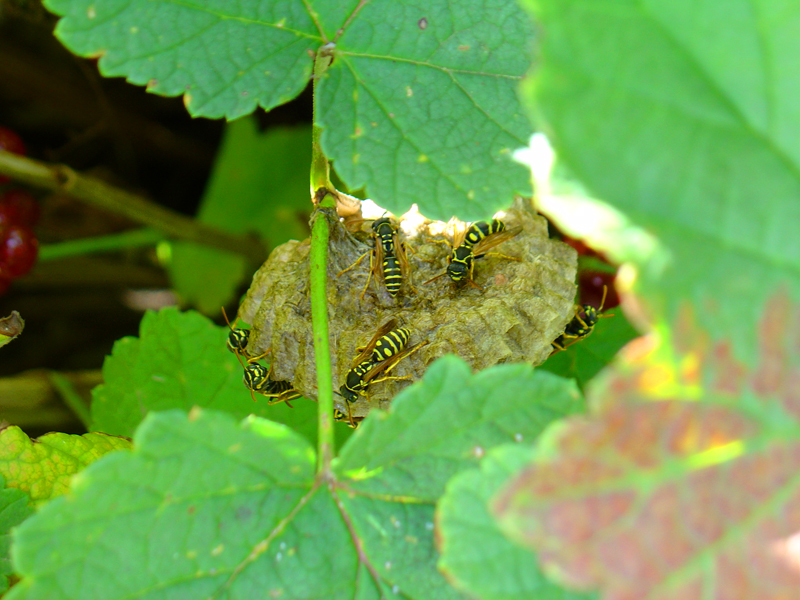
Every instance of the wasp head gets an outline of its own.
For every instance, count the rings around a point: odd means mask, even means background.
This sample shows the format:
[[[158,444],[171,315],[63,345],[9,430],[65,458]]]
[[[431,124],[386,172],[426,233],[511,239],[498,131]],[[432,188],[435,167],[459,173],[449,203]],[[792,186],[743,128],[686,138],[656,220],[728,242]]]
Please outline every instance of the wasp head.
[[[267,386],[270,382],[269,375],[269,370],[265,367],[259,364],[250,364],[245,367],[243,380],[246,387],[253,391],[259,392]]]

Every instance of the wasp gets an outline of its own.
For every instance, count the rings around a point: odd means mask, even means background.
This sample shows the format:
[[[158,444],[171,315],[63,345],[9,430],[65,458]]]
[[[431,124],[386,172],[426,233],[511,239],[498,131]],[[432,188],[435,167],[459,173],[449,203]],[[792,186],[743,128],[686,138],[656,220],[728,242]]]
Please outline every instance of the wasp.
[[[613,315],[600,315],[606,298],[607,291],[607,287],[604,286],[602,299],[599,309],[587,304],[580,306],[576,306],[575,315],[566,326],[564,332],[557,337],[551,344],[554,349],[554,353],[563,350],[591,334],[596,324],[600,318],[608,317]]]
[[[409,377],[396,377],[386,376],[376,379],[378,375],[389,373],[402,359],[416,351],[428,342],[421,342],[409,348],[406,347],[410,338],[410,331],[405,328],[396,328],[396,319],[391,319],[376,332],[366,347],[361,349],[354,361],[354,365],[346,375],[344,384],[340,387],[339,394],[349,403],[355,402],[358,398],[359,393],[366,390],[369,384],[388,380],[401,379],[406,379]],[[353,418],[349,417],[352,426]]]
[[[354,264],[338,274],[341,275],[357,266],[365,256],[370,255],[370,266],[369,275],[365,286],[361,294],[362,299],[374,274],[377,280],[382,280],[389,294],[394,297],[400,292],[403,280],[407,280],[411,286],[409,265],[405,251],[405,245],[398,240],[397,229],[389,218],[383,217],[372,222],[373,249],[359,257]]]
[[[232,326],[223,307],[222,310],[223,316],[230,331],[227,338],[226,345],[228,349],[239,357],[242,356],[246,356],[246,347],[249,341],[250,330],[248,329],[236,328],[235,325],[238,317]]]
[[[282,402],[287,402],[287,405],[291,407],[290,401],[300,397],[301,393],[297,390],[293,388],[291,383],[287,381],[276,381],[271,376],[271,370],[255,362],[251,362],[245,367],[243,380],[245,385],[251,392],[255,392],[271,398],[269,404],[276,404]]]
[[[490,222],[481,221],[472,224],[463,232],[453,240],[453,249],[448,259],[449,263],[445,272],[424,283],[428,284],[445,275],[457,284],[465,280],[475,287],[479,287],[473,281],[474,260],[489,254],[489,250],[519,234],[522,230],[521,225],[508,230],[503,222],[498,219],[494,219]],[[520,260],[516,258],[499,255],[510,260]]]
[[[346,415],[340,411],[334,408],[334,420],[347,422],[348,426],[354,429],[358,428],[363,420],[364,417],[354,417]]]

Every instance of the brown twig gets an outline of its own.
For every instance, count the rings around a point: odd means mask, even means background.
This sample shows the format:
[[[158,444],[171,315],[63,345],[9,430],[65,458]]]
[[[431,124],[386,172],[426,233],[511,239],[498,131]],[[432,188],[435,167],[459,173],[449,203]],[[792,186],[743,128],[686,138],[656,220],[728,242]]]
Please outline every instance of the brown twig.
[[[262,263],[266,257],[266,249],[258,240],[245,236],[231,234],[175,212],[158,205],[143,197],[121,189],[95,178],[83,175],[64,165],[46,163],[0,150],[0,173],[33,186],[60,192],[104,210],[125,216],[130,219],[157,229],[169,237],[189,241],[242,255],[256,263]]]

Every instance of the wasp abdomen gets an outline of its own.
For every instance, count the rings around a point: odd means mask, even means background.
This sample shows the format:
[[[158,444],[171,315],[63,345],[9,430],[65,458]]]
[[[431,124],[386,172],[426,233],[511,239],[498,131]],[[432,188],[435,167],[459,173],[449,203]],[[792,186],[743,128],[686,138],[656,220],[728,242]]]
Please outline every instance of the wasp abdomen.
[[[379,361],[386,360],[398,353],[407,345],[410,335],[410,331],[405,328],[400,328],[390,332],[382,337],[376,342],[371,359],[371,361]]]
[[[402,275],[399,260],[394,255],[386,254],[385,253],[383,263],[383,270],[385,287],[391,296],[395,296],[400,290],[402,283]]]
[[[497,219],[494,219],[490,222],[480,221],[472,224],[466,232],[464,243],[473,246],[477,244],[483,239],[491,235],[504,231],[506,228],[504,223]]]

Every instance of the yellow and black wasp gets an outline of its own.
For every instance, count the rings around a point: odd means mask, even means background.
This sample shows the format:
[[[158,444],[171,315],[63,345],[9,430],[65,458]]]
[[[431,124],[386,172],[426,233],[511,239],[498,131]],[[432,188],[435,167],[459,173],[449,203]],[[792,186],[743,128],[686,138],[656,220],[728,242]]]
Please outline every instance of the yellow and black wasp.
[[[409,378],[385,376],[376,379],[379,375],[388,373],[403,359],[425,345],[427,341],[418,343],[406,349],[411,333],[407,328],[396,328],[397,323],[395,319],[391,319],[380,328],[367,345],[361,349],[354,361],[354,365],[346,375],[344,384],[340,388],[339,393],[349,404],[357,400],[360,392],[365,391],[370,384],[383,381]],[[352,427],[354,423],[353,418],[348,416]]]
[[[498,219],[494,219],[490,222],[481,221],[471,224],[467,229],[454,239],[452,251],[448,259],[449,263],[445,272],[429,280],[426,284],[446,275],[455,283],[460,283],[466,280],[474,287],[478,287],[473,280],[474,261],[488,254],[492,248],[518,235],[522,230],[521,225],[508,230],[503,222]],[[515,258],[502,255],[498,255],[511,260],[520,260]]]
[[[613,315],[599,315],[603,308],[608,288],[604,286],[602,299],[599,309],[587,304],[580,306],[576,306],[575,315],[566,326],[564,332],[555,339],[551,344],[554,348],[553,353],[565,350],[569,346],[585,338],[592,333],[594,327],[600,318],[608,317]]]
[[[410,268],[405,252],[405,246],[398,238],[397,229],[388,217],[381,217],[372,223],[373,250],[362,255],[353,265],[338,274],[341,275],[357,266],[365,256],[370,255],[370,266],[369,275],[365,286],[361,294],[362,299],[374,274],[377,280],[382,281],[390,295],[394,298],[399,292],[405,279],[411,287]]]
[[[290,401],[301,396],[300,392],[293,388],[289,381],[277,381],[271,378],[271,370],[256,362],[269,354],[269,350],[260,356],[250,358],[246,350],[249,339],[250,329],[235,328],[235,324],[231,324],[223,307],[223,316],[230,330],[226,343],[227,348],[236,355],[241,365],[243,357],[246,361],[244,368],[243,382],[251,392],[251,396],[255,392],[271,398],[269,404],[285,402],[291,407]]]
[[[232,326],[223,307],[222,310],[223,316],[230,331],[227,338],[226,347],[238,357],[243,356],[247,357],[246,349],[249,339],[250,331],[249,329],[237,328],[235,326],[238,321],[238,317]]]
[[[348,426],[354,429],[358,428],[363,420],[364,417],[355,417],[347,415],[336,409],[334,409],[334,420],[347,422]]]
[[[245,367],[243,379],[245,385],[252,393],[255,392],[270,398],[269,405],[285,402],[291,407],[290,401],[300,397],[301,393],[293,387],[291,383],[287,381],[280,381],[274,380],[271,376],[271,369],[255,362],[248,361],[248,365]],[[262,358],[257,356],[256,360]]]

